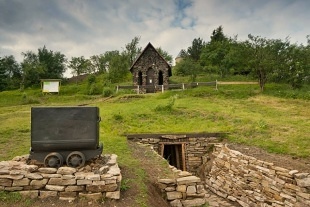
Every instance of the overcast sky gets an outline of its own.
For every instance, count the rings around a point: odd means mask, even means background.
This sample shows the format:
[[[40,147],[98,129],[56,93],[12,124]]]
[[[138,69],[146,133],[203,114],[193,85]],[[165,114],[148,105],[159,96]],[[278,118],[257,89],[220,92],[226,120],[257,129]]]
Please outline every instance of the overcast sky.
[[[59,51],[69,59],[72,57],[98,55],[110,50],[120,50],[136,36],[141,36],[140,45],[143,49],[149,41],[156,47],[161,47],[175,58],[181,49],[186,49],[190,46],[193,39],[199,37],[208,42],[212,31],[221,25],[224,29],[224,34],[231,37],[238,35],[238,40],[245,40],[249,34],[269,38],[276,38],[285,39],[288,35],[293,43],[306,44],[306,36],[310,34],[310,0],[0,0],[0,56],[14,55],[18,62],[23,60],[22,52],[31,51],[37,52],[37,49],[46,46],[48,50]]]

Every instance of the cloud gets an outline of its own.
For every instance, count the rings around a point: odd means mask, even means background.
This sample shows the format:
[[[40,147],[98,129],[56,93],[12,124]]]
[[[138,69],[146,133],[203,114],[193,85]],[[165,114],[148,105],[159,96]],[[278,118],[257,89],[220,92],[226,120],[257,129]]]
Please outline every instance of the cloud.
[[[94,0],[90,1],[76,0],[52,0],[48,1],[32,0],[0,0],[0,56],[9,55],[14,55],[18,61],[22,61],[22,52],[35,51],[45,45],[49,50],[58,51],[66,55],[68,59],[75,56],[89,56],[103,53],[110,50],[120,50],[136,36],[141,36],[140,46],[144,48],[149,41],[156,47],[161,47],[175,57],[181,49],[186,49],[190,46],[193,39],[200,37],[208,42],[213,30],[222,25],[227,36],[238,35],[238,39],[245,40],[248,34],[257,35],[268,38],[278,38],[283,39],[288,36],[292,37],[290,41],[306,44],[306,35],[310,34],[310,30],[308,26],[310,1],[306,0],[293,1],[289,0],[276,1],[262,0],[258,1],[254,0],[160,0],[155,1],[147,0]]]

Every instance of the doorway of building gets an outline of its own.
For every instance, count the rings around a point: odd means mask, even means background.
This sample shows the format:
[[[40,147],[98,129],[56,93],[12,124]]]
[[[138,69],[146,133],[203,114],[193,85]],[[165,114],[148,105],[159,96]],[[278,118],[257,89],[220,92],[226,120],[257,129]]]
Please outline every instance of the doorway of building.
[[[182,170],[186,170],[185,167],[185,163],[184,148],[184,144],[163,144],[162,149],[162,157],[163,157],[168,161],[170,165],[174,166],[179,169]]]
[[[146,92],[149,93],[153,93],[155,88],[154,87],[154,70],[153,68],[149,68],[147,72],[146,83]]]
[[[163,85],[163,72],[161,71],[159,71],[158,78],[158,85]]]
[[[143,81],[142,83],[142,73],[143,72],[139,71],[138,76],[138,85],[142,85]]]

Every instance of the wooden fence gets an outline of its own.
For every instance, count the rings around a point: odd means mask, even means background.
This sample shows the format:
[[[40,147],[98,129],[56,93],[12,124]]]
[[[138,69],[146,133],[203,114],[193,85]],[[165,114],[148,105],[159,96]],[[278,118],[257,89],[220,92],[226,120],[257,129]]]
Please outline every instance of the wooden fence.
[[[117,92],[122,89],[133,90],[137,92],[138,95],[141,91],[156,92],[162,92],[162,93],[166,90],[183,90],[187,89],[192,88],[203,86],[214,86],[216,90],[218,89],[218,85],[230,85],[243,84],[241,85],[248,84],[258,84],[258,82],[227,82],[217,81],[218,80],[211,82],[200,82],[184,83],[178,84],[158,85],[148,85],[144,86],[140,85],[135,86],[123,85],[117,85],[116,88],[116,92]]]

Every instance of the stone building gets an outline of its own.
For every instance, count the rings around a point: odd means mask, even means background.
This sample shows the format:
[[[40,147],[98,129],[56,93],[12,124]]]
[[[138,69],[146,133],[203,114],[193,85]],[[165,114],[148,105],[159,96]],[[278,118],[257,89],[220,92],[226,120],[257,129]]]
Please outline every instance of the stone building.
[[[166,88],[169,83],[169,77],[172,76],[171,67],[163,57],[159,53],[150,42],[148,45],[144,49],[140,55],[135,61],[131,67],[130,70],[133,76],[133,84],[136,86],[141,85],[140,90],[144,92],[155,92],[159,88],[158,86],[164,85]]]

